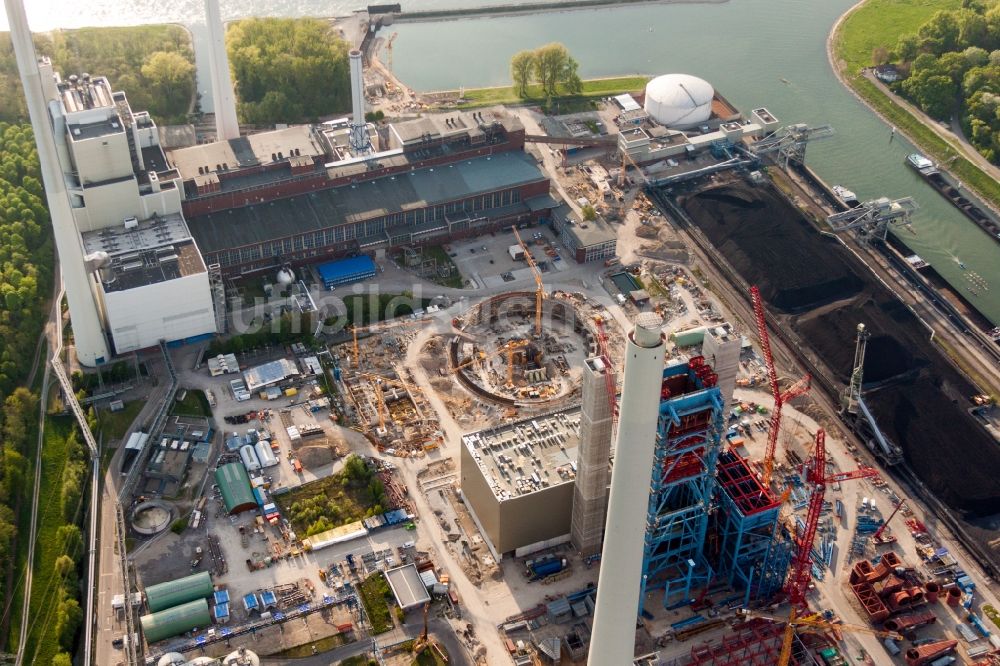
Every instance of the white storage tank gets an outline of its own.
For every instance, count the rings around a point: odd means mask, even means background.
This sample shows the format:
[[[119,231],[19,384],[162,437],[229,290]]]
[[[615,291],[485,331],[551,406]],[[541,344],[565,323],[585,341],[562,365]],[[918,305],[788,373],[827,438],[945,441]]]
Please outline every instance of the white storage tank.
[[[261,470],[261,465],[254,450],[254,447],[250,445],[243,445],[240,450],[240,455],[243,463],[249,474]]]
[[[254,449],[261,467],[266,468],[274,466],[278,464],[278,460],[271,449],[268,441],[264,440],[260,440],[254,445]]]
[[[696,126],[710,119],[714,89],[707,81],[687,74],[668,74],[656,77],[647,84],[645,91],[644,109],[653,120],[665,126],[682,129]]]

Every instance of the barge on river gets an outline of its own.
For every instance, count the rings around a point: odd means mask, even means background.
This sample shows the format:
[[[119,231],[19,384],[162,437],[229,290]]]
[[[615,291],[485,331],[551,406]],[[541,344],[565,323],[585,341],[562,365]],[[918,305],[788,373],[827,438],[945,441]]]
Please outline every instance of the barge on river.
[[[929,159],[922,155],[914,153],[906,158],[906,164],[913,169],[931,186],[960,210],[995,241],[1000,243],[1000,224],[994,217],[971,201],[960,192],[960,186],[947,174],[943,172]]]

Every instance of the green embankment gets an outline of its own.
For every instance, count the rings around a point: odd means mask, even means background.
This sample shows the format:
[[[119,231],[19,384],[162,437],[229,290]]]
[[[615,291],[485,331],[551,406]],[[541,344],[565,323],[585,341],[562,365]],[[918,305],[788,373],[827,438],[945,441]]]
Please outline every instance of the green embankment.
[[[644,76],[631,76],[625,77],[600,78],[584,80],[580,94],[555,97],[548,100],[542,93],[540,84],[531,85],[528,89],[528,96],[524,98],[519,97],[512,86],[508,86],[468,89],[464,90],[463,98],[467,101],[459,105],[459,108],[472,108],[502,104],[507,105],[527,104],[532,105],[560,105],[565,113],[567,109],[579,107],[599,98],[642,90],[651,77]]]
[[[62,499],[63,473],[70,454],[68,440],[75,426],[72,417],[50,415],[46,419],[42,458],[41,483],[38,501],[38,526],[29,618],[29,629],[25,648],[26,663],[49,664],[60,649],[59,623],[60,603],[64,598],[67,581],[75,586],[76,568],[65,577],[56,571],[56,562],[66,549],[58,529],[66,524]]]
[[[970,161],[918,119],[897,104],[870,81],[858,74],[862,67],[870,66],[873,49],[882,46],[890,49],[894,47],[900,35],[914,32],[937,11],[960,8],[962,0],[870,0],[849,15],[840,25],[832,40],[839,70],[850,87],[889,122],[911,138],[923,152],[936,161],[947,166],[948,170],[996,207],[1000,207],[1000,184]]]

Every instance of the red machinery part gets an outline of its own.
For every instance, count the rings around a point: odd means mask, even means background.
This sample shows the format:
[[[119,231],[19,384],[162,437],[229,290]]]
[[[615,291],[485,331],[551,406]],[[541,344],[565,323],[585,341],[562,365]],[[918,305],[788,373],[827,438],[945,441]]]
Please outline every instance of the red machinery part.
[[[958,607],[961,603],[962,596],[962,592],[958,587],[949,588],[946,599],[948,606],[954,607]]]
[[[925,583],[925,597],[928,603],[936,603],[938,600],[938,596],[940,592],[940,585],[934,581],[929,581]]]
[[[901,633],[913,630],[936,622],[937,619],[933,612],[927,611],[919,612],[902,615],[885,620],[884,626],[885,630]]]
[[[958,643],[958,640],[944,640],[928,644],[906,650],[905,657],[907,666],[924,666],[933,660],[954,650]]]

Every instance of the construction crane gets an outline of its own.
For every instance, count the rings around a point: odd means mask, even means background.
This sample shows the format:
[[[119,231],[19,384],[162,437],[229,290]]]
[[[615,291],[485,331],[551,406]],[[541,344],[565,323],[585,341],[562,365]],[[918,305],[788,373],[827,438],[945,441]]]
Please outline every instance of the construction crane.
[[[649,186],[651,183],[641,168],[628,153],[626,150],[622,149],[622,164],[618,182],[619,189],[620,188],[624,187],[627,164],[631,164],[639,174],[645,185]]]
[[[352,324],[351,328],[353,336],[353,364],[355,369],[359,368],[359,347],[357,333],[357,326]]]
[[[398,36],[398,32],[393,32],[389,37],[386,43],[386,66],[390,73],[393,69],[393,43]]]
[[[454,367],[449,372],[453,374],[461,370],[478,361],[483,362],[497,355],[507,352],[509,364],[508,371],[508,382],[512,380],[511,364],[513,351],[529,344],[529,340],[520,339],[515,340],[511,340],[495,349],[491,353],[482,352]]]
[[[826,485],[852,479],[871,477],[878,475],[876,468],[862,467],[856,470],[826,476],[825,432],[822,428],[817,431],[813,456],[804,466],[804,484],[813,486],[809,501],[805,526],[792,562],[792,570],[786,583],[785,590],[793,607],[804,610],[807,606],[806,596],[811,578],[811,555],[813,544],[824,502]]]
[[[774,406],[771,414],[766,451],[763,463],[763,484],[765,488],[769,488],[772,477],[783,405],[790,400],[803,394],[809,390],[811,377],[807,374],[783,393],[780,391],[766,324],[766,316],[761,295],[757,286],[753,286],[750,291],[762,353],[763,353],[771,392],[774,399]]]
[[[897,540],[895,536],[883,534],[885,531],[893,517],[898,513],[905,503],[907,499],[901,498],[895,507],[888,517],[872,536],[873,542],[877,545],[882,545],[894,543]]]
[[[531,269],[536,285],[535,324],[535,337],[540,336],[542,331],[542,304],[544,297],[544,288],[540,272],[528,247],[519,235],[516,226],[511,226],[514,235],[525,254],[525,259]]]
[[[784,619],[768,614],[743,609],[737,610],[737,615],[745,619],[767,619],[785,625],[785,631],[783,636],[782,647],[777,664],[779,666],[788,666],[790,662],[794,634],[796,629],[812,632],[818,631],[834,633],[835,636],[844,631],[855,633],[865,633],[881,638],[891,638],[895,640],[903,640],[903,636],[895,632],[879,630],[867,626],[830,621],[817,614],[813,614],[799,617],[796,608],[792,607],[788,618]]]
[[[358,373],[358,376],[368,379],[373,386],[376,399],[378,416],[379,429],[384,431],[386,426],[386,405],[382,389],[382,382],[391,380],[382,376],[369,373]]]

